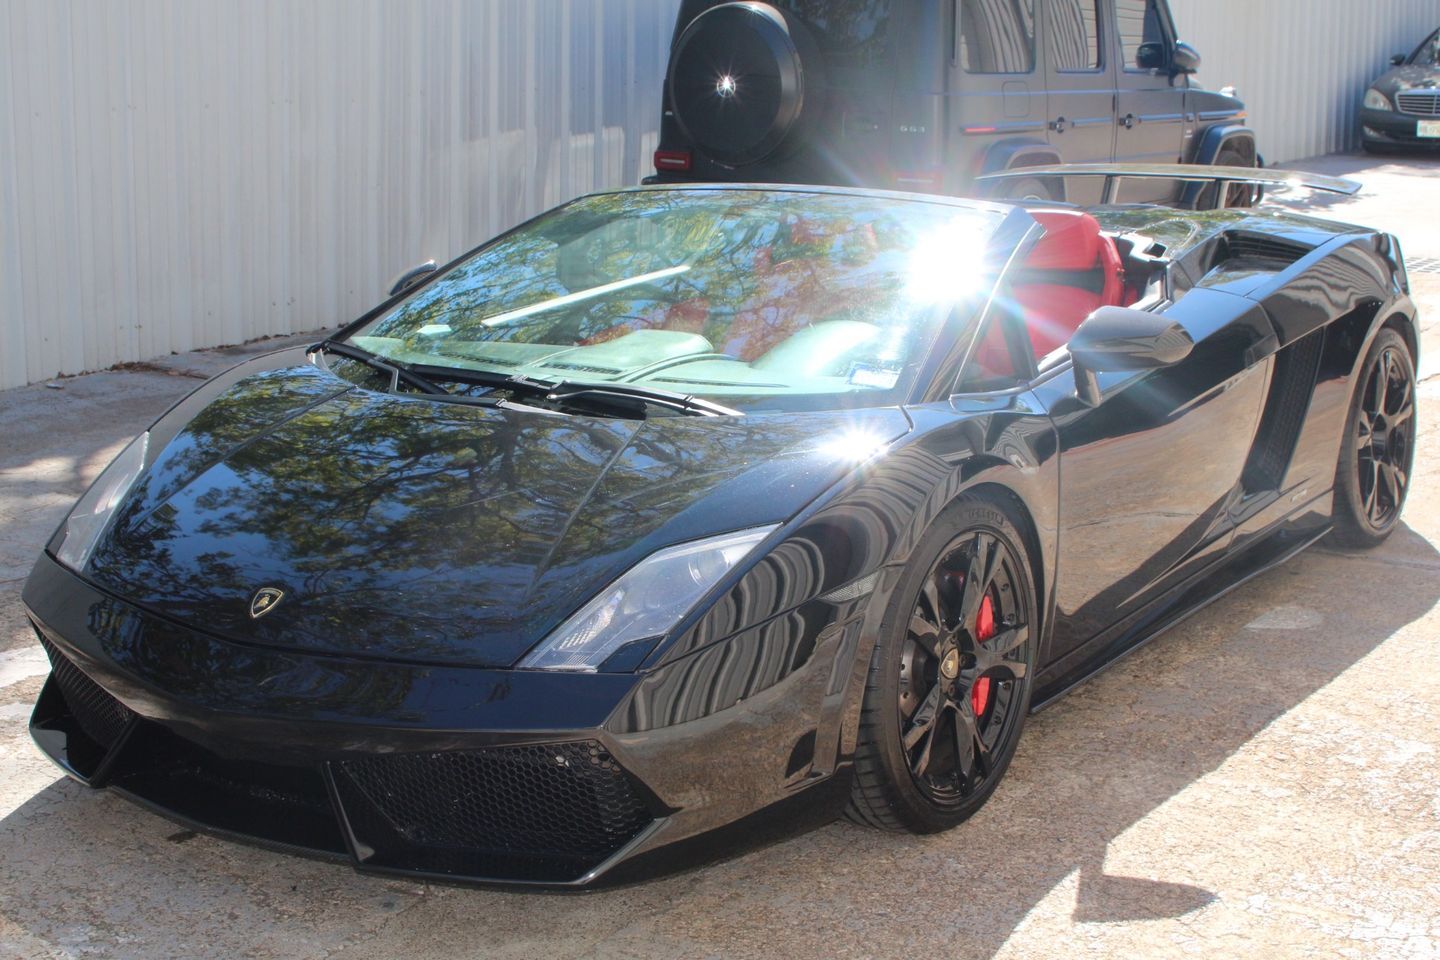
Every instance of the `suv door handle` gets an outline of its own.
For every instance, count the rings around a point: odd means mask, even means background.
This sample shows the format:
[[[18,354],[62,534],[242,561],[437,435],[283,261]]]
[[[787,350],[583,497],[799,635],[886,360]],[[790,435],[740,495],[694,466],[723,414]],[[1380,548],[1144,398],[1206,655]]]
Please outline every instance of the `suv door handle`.
[[[1049,127],[1053,132],[1062,133],[1072,125],[1066,118],[1060,117],[1050,122]]]
[[[1131,112],[1121,119],[1121,122],[1125,129],[1133,129],[1139,121],[1138,117]]]

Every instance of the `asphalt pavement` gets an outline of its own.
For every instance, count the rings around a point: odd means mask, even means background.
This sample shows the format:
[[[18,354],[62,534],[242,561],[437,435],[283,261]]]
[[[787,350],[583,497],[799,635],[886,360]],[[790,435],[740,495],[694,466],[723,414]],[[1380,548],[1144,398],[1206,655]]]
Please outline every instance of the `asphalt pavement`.
[[[1010,773],[990,804],[965,826],[936,837],[899,837],[840,823],[660,882],[583,895],[534,894],[398,882],[194,834],[115,797],[68,782],[32,747],[25,725],[47,665],[20,612],[19,592],[34,556],[77,496],[128,439],[204,377],[272,344],[207,352],[0,393],[0,958],[123,957],[329,958],[335,960],[456,958],[845,957],[1440,957],[1440,432],[1428,410],[1440,410],[1440,162],[1336,155],[1293,166],[1356,177],[1367,187],[1358,198],[1278,199],[1277,205],[1388,229],[1403,239],[1422,313],[1421,439],[1406,522],[1384,548],[1362,555],[1319,547],[1235,591],[1031,720]]]

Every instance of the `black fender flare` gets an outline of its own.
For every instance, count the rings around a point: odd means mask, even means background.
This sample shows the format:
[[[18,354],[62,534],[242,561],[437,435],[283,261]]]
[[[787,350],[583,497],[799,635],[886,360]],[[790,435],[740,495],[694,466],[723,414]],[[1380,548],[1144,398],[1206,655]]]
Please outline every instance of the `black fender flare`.
[[[1254,130],[1242,124],[1225,124],[1221,123],[1206,128],[1198,135],[1191,163],[1202,165],[1213,165],[1225,146],[1243,141],[1248,143],[1251,155],[1259,166],[1261,162]],[[1202,183],[1192,183],[1185,186],[1181,199],[1184,204],[1193,207],[1207,185]]]
[[[982,176],[1002,171],[1033,166],[1055,165],[1061,163],[1058,151],[1046,141],[1029,138],[1009,138],[991,145],[983,155],[978,175]],[[1064,182],[1056,180],[1055,185],[1062,200],[1065,194]]]

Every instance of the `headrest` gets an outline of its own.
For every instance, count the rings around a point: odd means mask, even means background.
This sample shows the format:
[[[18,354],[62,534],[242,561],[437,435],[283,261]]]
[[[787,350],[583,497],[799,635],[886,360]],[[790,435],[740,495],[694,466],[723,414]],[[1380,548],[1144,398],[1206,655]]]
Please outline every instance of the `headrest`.
[[[1089,270],[1095,268],[1101,245],[1101,229],[1097,220],[1089,214],[1075,210],[1033,210],[1030,215],[1047,231],[1025,260],[1025,267],[1037,270]]]

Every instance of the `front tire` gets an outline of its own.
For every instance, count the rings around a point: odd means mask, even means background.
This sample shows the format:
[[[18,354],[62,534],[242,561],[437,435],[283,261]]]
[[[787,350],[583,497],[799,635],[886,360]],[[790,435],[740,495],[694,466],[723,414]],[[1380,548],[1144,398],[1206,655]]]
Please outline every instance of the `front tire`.
[[[1350,406],[1336,480],[1333,541],[1344,547],[1370,549],[1381,545],[1397,527],[1408,493],[1416,445],[1416,383],[1414,362],[1407,342],[1394,328],[1382,328],[1366,355]]]
[[[993,502],[965,496],[947,508],[920,543],[892,599],[869,667],[855,764],[856,776],[847,815],[857,822],[889,830],[931,834],[954,827],[977,812],[993,793],[1013,757],[1030,703],[1038,640],[1037,603],[1025,541],[1010,517]]]

